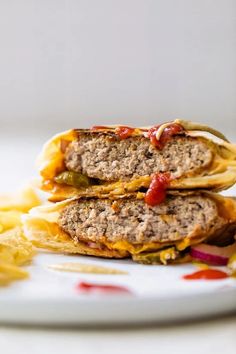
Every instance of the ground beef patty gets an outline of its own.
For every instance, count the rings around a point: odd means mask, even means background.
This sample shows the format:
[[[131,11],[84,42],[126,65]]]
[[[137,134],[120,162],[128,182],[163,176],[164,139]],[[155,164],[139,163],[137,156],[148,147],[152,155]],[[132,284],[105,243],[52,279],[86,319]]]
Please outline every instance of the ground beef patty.
[[[59,221],[59,226],[75,240],[80,240],[97,242],[107,240],[113,242],[121,240],[126,240],[132,243],[140,243],[154,241],[173,241],[184,238],[198,227],[198,231],[208,232],[219,229],[224,223],[223,219],[219,217],[215,202],[211,198],[200,196],[182,196],[168,197],[165,202],[155,207],[151,207],[145,204],[143,200],[131,200],[125,199],[117,201],[97,199],[75,201],[65,207],[60,216]]]
[[[195,138],[185,137],[173,137],[165,146],[161,151],[150,144],[150,140],[144,137],[131,137],[121,141],[116,135],[112,136],[102,134],[82,133],[77,141],[72,142],[66,151],[65,158],[65,163],[68,170],[75,171],[86,175],[92,178],[96,178],[109,181],[124,180],[124,181],[159,172],[171,172],[172,176],[176,178],[188,173],[193,173],[210,164],[212,157],[212,152],[203,142]]]

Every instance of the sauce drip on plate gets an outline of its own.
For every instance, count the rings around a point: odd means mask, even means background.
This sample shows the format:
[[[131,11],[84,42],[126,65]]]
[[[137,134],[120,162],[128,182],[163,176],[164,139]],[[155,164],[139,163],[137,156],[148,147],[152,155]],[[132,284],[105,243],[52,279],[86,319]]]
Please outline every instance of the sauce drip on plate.
[[[131,294],[131,291],[127,288],[123,286],[119,286],[106,284],[107,285],[101,284],[95,284],[87,282],[81,281],[76,285],[76,289],[80,292],[83,293],[98,293],[113,294],[122,293]]]
[[[206,269],[202,270],[189,274],[183,276],[183,279],[188,280],[215,280],[224,279],[229,277],[227,273],[223,271],[215,269]]]
[[[163,131],[159,139],[156,137],[158,130],[161,126],[162,125],[155,126],[149,129],[148,133],[147,134],[150,140],[152,145],[156,147],[158,149],[163,149],[165,145],[171,138],[173,136],[184,132],[184,128],[179,124],[175,123],[168,125]]]
[[[145,201],[148,205],[153,206],[157,205],[161,203],[165,200],[166,194],[166,190],[170,182],[170,174],[168,173],[158,173],[154,175],[153,175],[151,183],[147,192],[146,193],[145,197]]]

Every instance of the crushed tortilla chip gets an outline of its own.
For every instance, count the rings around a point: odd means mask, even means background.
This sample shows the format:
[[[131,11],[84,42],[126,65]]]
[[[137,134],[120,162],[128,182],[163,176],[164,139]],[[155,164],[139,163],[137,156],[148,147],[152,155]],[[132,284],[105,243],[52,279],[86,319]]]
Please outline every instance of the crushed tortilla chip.
[[[4,261],[16,265],[23,265],[29,262],[32,258],[35,253],[33,249],[32,243],[25,237],[21,228],[16,226],[15,228],[0,234],[0,261]]]
[[[33,188],[29,187],[27,187],[24,189],[19,193],[15,195],[0,195],[0,211],[19,211],[23,213],[27,212],[32,208],[40,205],[41,203],[40,199],[39,198],[36,194]]]
[[[115,275],[115,274],[119,275],[124,274],[129,274],[125,271],[121,271],[121,270],[108,267],[101,266],[89,264],[85,264],[77,263],[69,262],[71,263],[64,263],[53,265],[47,266],[50,268],[56,270],[70,272],[88,273],[95,274],[110,274]]]
[[[0,195],[0,286],[9,284],[12,280],[24,279],[28,277],[28,272],[27,272],[19,267],[26,264],[31,261],[35,253],[32,244],[23,233],[22,224],[22,216],[32,208],[41,204],[40,200],[34,191],[32,187],[28,187],[16,195]]]
[[[14,280],[23,279],[28,277],[28,272],[20,268],[21,265],[25,265],[29,263],[32,259],[35,253],[32,244],[24,235],[21,227],[16,227],[12,229],[0,234],[0,285],[5,285]]]
[[[11,281],[16,280],[25,279],[29,277],[29,276],[28,272],[24,270],[17,266],[11,264],[5,263],[0,262],[0,286],[9,284]]]
[[[21,192],[15,195],[0,195],[0,233],[4,232],[22,224],[21,219],[23,214],[27,212],[32,208],[41,204],[40,200],[34,191],[31,187],[27,187]]]
[[[13,211],[0,211],[0,233],[4,232],[5,231],[21,225],[21,217],[23,213],[19,211],[11,210]]]

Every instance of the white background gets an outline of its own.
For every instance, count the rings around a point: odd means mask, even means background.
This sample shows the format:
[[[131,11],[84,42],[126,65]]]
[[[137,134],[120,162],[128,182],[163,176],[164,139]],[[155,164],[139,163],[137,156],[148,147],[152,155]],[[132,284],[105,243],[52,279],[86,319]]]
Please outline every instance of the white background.
[[[208,123],[232,135],[232,131],[236,126],[236,0],[58,0],[0,0],[0,113],[1,131],[20,132],[45,130],[45,138],[56,132],[68,128],[103,123],[151,124],[179,117]]]
[[[236,140],[236,0],[0,0],[0,137],[1,191],[16,188],[31,176],[35,156],[43,143],[52,134],[65,129],[75,127],[117,123],[133,125],[153,124],[179,117],[207,123],[218,128]],[[149,328],[110,330],[106,329],[82,330],[16,328],[0,326],[0,346],[5,354],[26,353],[115,353],[183,353],[235,353],[236,316],[215,321],[173,325]]]

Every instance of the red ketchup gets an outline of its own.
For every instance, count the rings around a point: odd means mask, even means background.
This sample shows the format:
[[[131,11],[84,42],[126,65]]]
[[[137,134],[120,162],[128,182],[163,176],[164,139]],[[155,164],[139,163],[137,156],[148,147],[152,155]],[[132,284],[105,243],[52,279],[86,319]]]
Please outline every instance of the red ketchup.
[[[86,282],[81,281],[76,285],[76,289],[80,291],[79,292],[88,294],[92,293],[96,293],[115,294],[120,294],[122,293],[131,294],[131,291],[127,288],[122,286],[108,285],[98,284],[94,284]]]
[[[132,135],[135,129],[130,127],[122,126],[116,128],[115,132],[119,137],[119,138],[123,140],[124,139],[126,139]]]
[[[115,134],[118,135],[121,140],[126,139],[132,135],[135,129],[136,128],[133,128],[125,126],[120,126],[115,129]],[[103,130],[110,129],[109,127],[103,126],[94,126],[90,129],[95,130]]]
[[[161,125],[155,126],[149,129],[148,133],[147,133],[152,145],[154,145],[156,148],[162,150],[165,145],[171,138],[171,137],[180,133],[184,132],[184,129],[180,124],[174,123],[165,128],[162,133],[159,140],[157,140],[156,135],[157,132]]]
[[[193,274],[188,274],[183,276],[183,279],[188,280],[215,280],[224,279],[229,277],[227,273],[223,271],[215,269],[204,269],[206,270],[202,270],[192,273]]]
[[[151,183],[146,193],[145,197],[145,201],[148,205],[153,206],[157,205],[161,203],[165,200],[166,194],[166,190],[170,182],[170,174],[168,173],[158,173],[154,175],[153,175]]]

